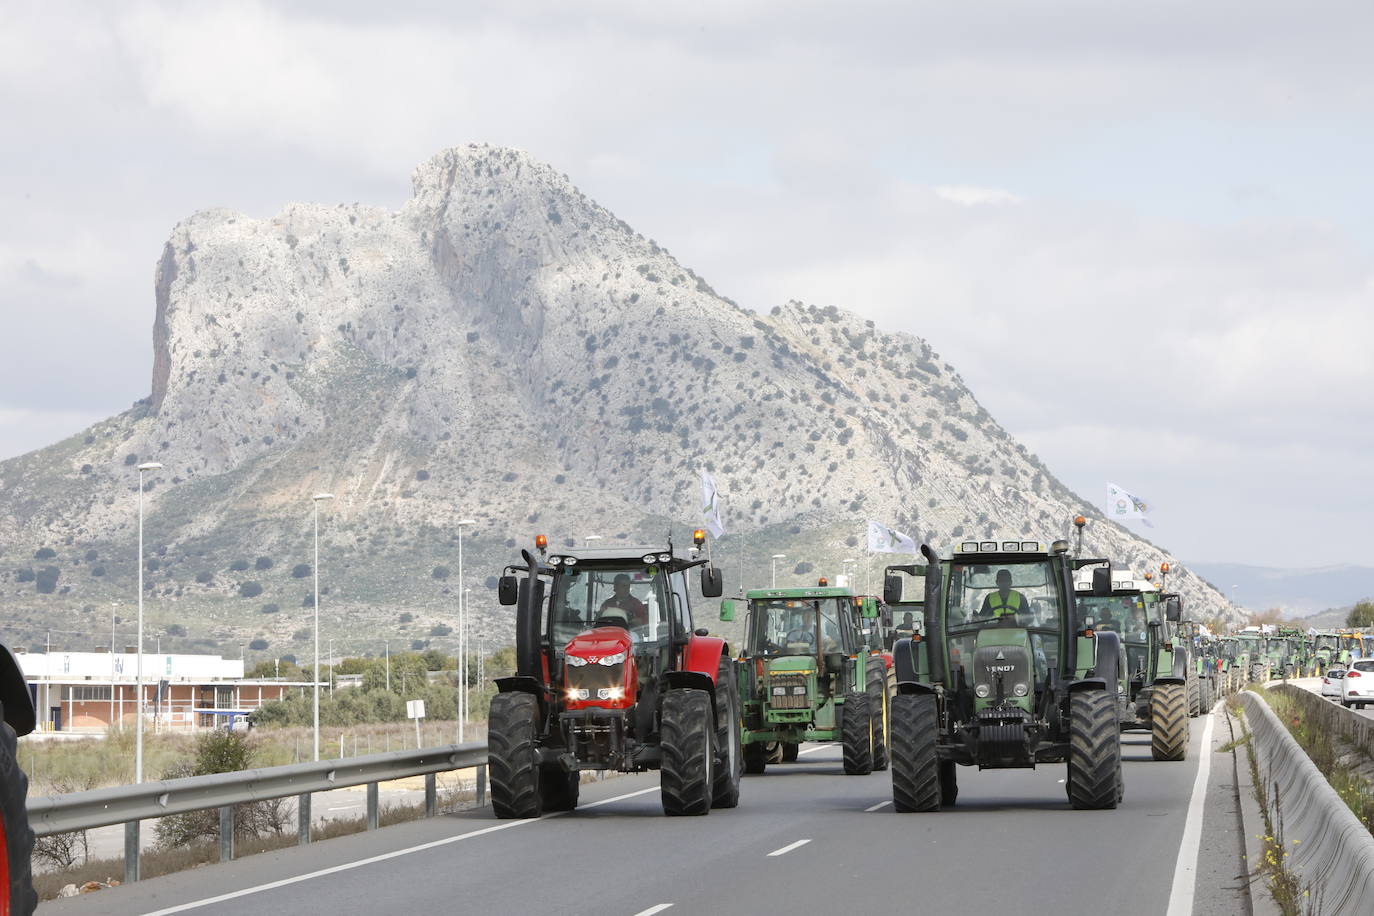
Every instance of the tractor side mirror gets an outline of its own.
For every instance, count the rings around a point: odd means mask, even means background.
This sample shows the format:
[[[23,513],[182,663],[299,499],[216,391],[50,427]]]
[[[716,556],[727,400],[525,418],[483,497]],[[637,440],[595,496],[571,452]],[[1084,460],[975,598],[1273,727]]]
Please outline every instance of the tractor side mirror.
[[[727,599],[721,601],[719,619],[724,622],[731,622],[734,620],[735,606],[735,602],[731,599]]]
[[[504,575],[498,579],[498,595],[499,603],[503,606],[514,606],[518,600],[518,588],[517,577],[513,575]]]
[[[861,617],[865,619],[876,619],[878,616],[878,609],[877,602],[870,598],[864,598],[861,610]]]
[[[898,604],[902,599],[903,583],[900,575],[889,575],[884,577],[884,584],[883,599],[886,604]]]
[[[702,567],[701,578],[701,592],[705,598],[719,598],[723,593],[723,576],[721,570],[711,565]]]
[[[1099,566],[1092,569],[1092,597],[1110,597],[1112,591],[1111,568]]]
[[[1181,619],[1182,609],[1182,602],[1180,597],[1175,596],[1166,599],[1165,610],[1166,619],[1171,622],[1177,622]]]

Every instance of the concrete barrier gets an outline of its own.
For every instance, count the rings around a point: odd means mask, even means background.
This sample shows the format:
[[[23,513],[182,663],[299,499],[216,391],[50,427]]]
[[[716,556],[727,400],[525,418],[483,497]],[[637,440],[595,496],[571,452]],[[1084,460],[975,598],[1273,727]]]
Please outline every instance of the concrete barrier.
[[[1263,699],[1248,690],[1242,695],[1259,771],[1271,807],[1270,816],[1277,826],[1280,820],[1288,854],[1287,865],[1305,888],[1310,886],[1313,898],[1320,897],[1320,914],[1368,914],[1374,901],[1374,837],[1342,800]],[[1342,713],[1346,711],[1314,696],[1315,700]],[[1271,810],[1277,798],[1279,813]]]
[[[1340,735],[1348,743],[1362,748],[1374,756],[1374,721],[1317,694],[1290,684],[1281,684],[1268,688],[1274,692],[1290,698],[1298,704],[1306,721],[1318,723],[1331,734]]]

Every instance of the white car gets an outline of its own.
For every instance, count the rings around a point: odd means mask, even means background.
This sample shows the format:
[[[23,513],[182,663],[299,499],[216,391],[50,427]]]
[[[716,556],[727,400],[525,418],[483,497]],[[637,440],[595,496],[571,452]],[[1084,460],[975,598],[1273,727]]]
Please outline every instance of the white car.
[[[1341,702],[1343,706],[1361,708],[1374,702],[1374,658],[1354,660],[1341,680]]]
[[[1342,681],[1347,671],[1343,668],[1334,668],[1326,671],[1322,678],[1321,695],[1325,698],[1330,698],[1336,701],[1340,701]]]

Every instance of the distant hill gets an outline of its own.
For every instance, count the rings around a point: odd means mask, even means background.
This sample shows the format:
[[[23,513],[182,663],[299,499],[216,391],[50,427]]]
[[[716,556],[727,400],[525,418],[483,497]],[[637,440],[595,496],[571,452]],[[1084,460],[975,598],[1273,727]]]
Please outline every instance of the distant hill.
[[[1374,597],[1374,568],[1349,565],[1304,569],[1276,568],[1224,563],[1191,563],[1191,569],[1227,594],[1248,611],[1261,611],[1277,607],[1301,617],[1334,608],[1348,609],[1358,600]]]
[[[134,600],[136,464],[156,460],[166,467],[147,481],[148,627],[176,651],[247,646],[249,661],[309,647],[311,493],[332,491],[321,525],[325,636],[349,652],[431,642],[451,652],[458,592],[468,586],[478,633],[495,642],[512,638],[512,615],[493,600],[495,577],[539,532],[564,545],[596,534],[607,544],[653,543],[700,522],[698,468],[710,469],[723,493],[728,535],[715,546],[730,590],[768,582],[771,554],[787,554],[777,582],[791,586],[841,572],[848,557],[864,558],[866,518],[879,519],[947,551],[958,538],[1047,540],[1066,535],[1076,512],[1090,517],[1084,549],[1138,571],[1177,559],[1104,517],[1003,429],[929,343],[834,307],[788,302],[761,314],[742,308],[576,188],[565,175],[517,150],[472,146],[444,151],[415,170],[413,196],[401,209],[293,204],[267,219],[219,209],[193,214],[174,228],[156,267],[150,396],[124,412],[50,447],[0,463],[0,578],[8,640],[77,648],[108,642],[113,613],[125,644]],[[1169,581],[1203,617],[1228,613],[1227,601],[1185,568]],[[458,582],[456,522],[464,517],[465,579]]]

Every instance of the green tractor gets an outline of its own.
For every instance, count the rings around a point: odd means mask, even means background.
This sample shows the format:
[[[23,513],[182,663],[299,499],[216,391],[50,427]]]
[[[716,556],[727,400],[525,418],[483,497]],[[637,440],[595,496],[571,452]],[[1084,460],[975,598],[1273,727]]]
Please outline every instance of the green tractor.
[[[1262,684],[1271,679],[1271,664],[1267,649],[1265,637],[1257,627],[1249,627],[1235,635],[1244,647],[1248,660],[1245,683],[1257,683]]]
[[[1201,713],[1209,712],[1216,701],[1224,695],[1225,691],[1222,683],[1218,643],[1198,621],[1182,621],[1177,626],[1175,639],[1186,646],[1191,668],[1198,681]]]
[[[1313,639],[1313,655],[1318,675],[1324,675],[1327,670],[1336,665],[1339,655],[1339,636],[1333,631],[1319,631]]]
[[[1066,791],[1072,807],[1082,809],[1116,808],[1124,792],[1115,691],[1123,664],[1118,635],[1088,629],[1075,600],[1074,567],[1095,561],[1075,561],[1066,541],[1057,541],[1047,550],[1038,541],[988,541],[961,541],[949,558],[941,559],[926,544],[920,549],[928,564],[913,571],[924,576],[924,620],[920,636],[899,640],[893,648],[898,691],[892,702],[891,765],[894,806],[899,812],[930,811],[955,804],[958,792],[956,767],[1032,768],[1040,764],[1067,763]],[[885,576],[884,601],[892,606],[902,601],[903,575]],[[1110,595],[1110,570],[1095,570],[1093,595]]]
[[[1093,596],[1090,584],[1079,579],[1079,610],[1087,627],[1120,635],[1126,660],[1125,676],[1119,689],[1118,719],[1122,731],[1148,731],[1151,735],[1151,753],[1154,760],[1183,760],[1186,755],[1189,735],[1188,720],[1202,705],[1202,698],[1189,689],[1189,684],[1198,685],[1197,673],[1191,670],[1186,646],[1175,641],[1174,627],[1180,618],[1182,600],[1172,594],[1163,600],[1156,587],[1149,581],[1114,577],[1110,596]]]
[[[829,586],[823,578],[816,587],[750,590],[746,593],[747,611],[744,646],[736,667],[743,718],[742,742],[745,773],[762,774],[769,763],[795,761],[801,741],[838,741],[842,744],[844,773],[860,775],[888,768],[888,719],[890,695],[887,666],[871,639],[880,608],[875,600],[856,597],[850,588]],[[721,602],[721,620],[734,620],[735,601]]]
[[[1242,690],[1249,680],[1249,651],[1247,642],[1233,635],[1218,638],[1218,649],[1225,677],[1225,692],[1229,695]]]

